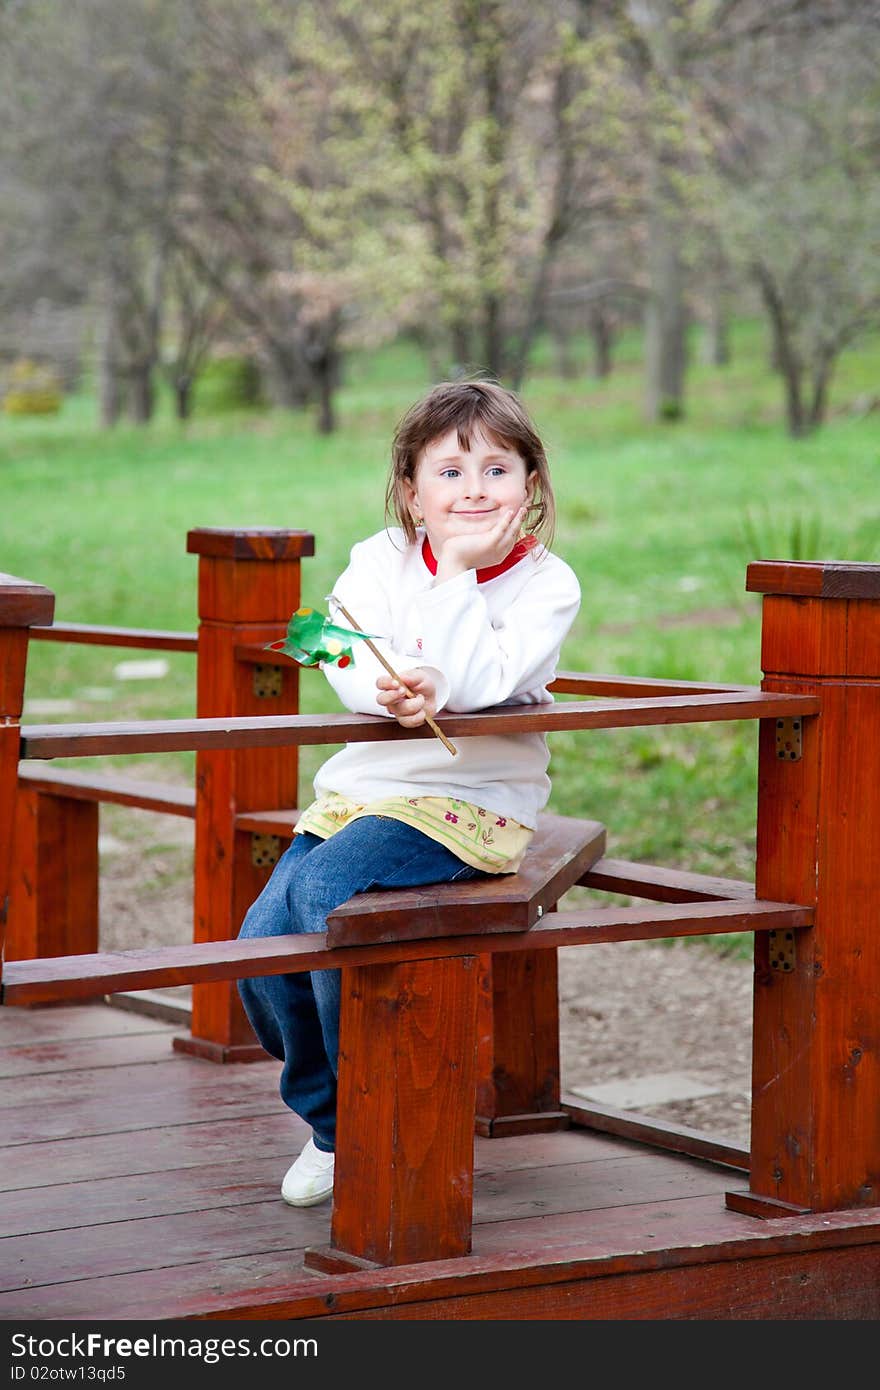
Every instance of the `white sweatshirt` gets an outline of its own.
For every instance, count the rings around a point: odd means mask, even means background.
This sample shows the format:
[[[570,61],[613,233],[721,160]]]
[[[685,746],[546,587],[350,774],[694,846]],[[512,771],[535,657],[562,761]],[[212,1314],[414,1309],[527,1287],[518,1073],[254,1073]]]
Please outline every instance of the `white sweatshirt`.
[[[354,545],[348,566],[332,590],[398,673],[418,667],[431,667],[438,686],[438,711],[472,712],[494,706],[553,702],[546,688],[555,676],[560,649],[580,606],[580,585],[567,563],[538,546],[501,574],[479,583],[474,569],[436,586],[423,554],[421,530],[416,545],[408,545],[402,529],[391,528]],[[546,737],[538,732],[453,739],[459,753],[454,758],[436,737],[400,740],[393,743],[349,743],[319,769],[313,785],[317,796],[335,791],[363,803],[394,795],[452,796],[533,827],[550,794]],[[354,642],[354,663],[345,668],[325,664],[324,672],[342,702],[350,711],[394,717],[376,701],[376,680],[385,670],[364,642]],[[331,615],[343,626],[346,619],[330,605]]]

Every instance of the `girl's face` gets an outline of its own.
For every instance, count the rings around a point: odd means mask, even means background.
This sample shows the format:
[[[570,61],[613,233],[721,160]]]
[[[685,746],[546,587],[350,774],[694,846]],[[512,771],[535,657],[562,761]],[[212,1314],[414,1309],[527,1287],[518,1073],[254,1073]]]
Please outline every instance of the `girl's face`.
[[[537,480],[535,473],[528,475],[525,462],[517,452],[492,441],[477,426],[472,433],[470,450],[461,450],[455,428],[428,444],[420,456],[412,482],[405,481],[407,501],[414,521],[422,520],[433,552],[438,557],[445,539],[489,528],[499,520],[498,513],[506,507],[516,511],[524,502],[531,503]]]

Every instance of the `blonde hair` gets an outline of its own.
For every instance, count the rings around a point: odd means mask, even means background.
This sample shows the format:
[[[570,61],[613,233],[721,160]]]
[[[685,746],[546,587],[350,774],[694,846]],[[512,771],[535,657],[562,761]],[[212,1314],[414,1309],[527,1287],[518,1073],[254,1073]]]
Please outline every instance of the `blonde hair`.
[[[417,465],[426,446],[455,429],[460,449],[469,450],[475,429],[480,428],[490,440],[502,447],[515,450],[525,463],[527,476],[536,475],[536,486],[524,527],[525,534],[533,534],[549,549],[555,530],[556,511],[545,450],[538,434],[524,407],[516,395],[494,382],[483,380],[440,382],[409,409],[398,425],[394,435],[385,501],[386,520],[393,515],[402,527],[409,545],[416,541],[416,529],[407,501],[404,483],[414,484]]]

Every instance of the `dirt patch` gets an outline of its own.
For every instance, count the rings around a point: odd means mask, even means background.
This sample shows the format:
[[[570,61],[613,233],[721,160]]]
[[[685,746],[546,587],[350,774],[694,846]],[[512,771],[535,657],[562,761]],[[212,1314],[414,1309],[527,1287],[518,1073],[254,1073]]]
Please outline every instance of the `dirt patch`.
[[[747,1147],[749,1139],[752,967],[748,961],[726,957],[700,941],[677,940],[669,944],[626,942],[564,949],[559,952],[561,1062],[563,1089],[582,1091],[613,1082],[644,1083],[647,1077],[657,1098],[637,1109]],[[192,822],[108,807],[109,813],[101,863],[101,942],[104,949],[128,949],[150,945],[184,944],[192,939]],[[684,1099],[663,1099],[664,1095],[682,1088],[682,1081],[709,1093]],[[178,1003],[186,1003],[190,990],[185,987],[163,992]]]

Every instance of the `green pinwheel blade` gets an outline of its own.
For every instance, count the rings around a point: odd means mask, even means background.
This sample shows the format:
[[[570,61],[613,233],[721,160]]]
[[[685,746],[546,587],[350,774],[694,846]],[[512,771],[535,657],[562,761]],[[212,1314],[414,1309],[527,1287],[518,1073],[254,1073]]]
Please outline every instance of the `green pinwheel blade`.
[[[364,639],[370,635],[342,627],[310,608],[300,608],[291,617],[284,641],[267,644],[268,649],[282,651],[302,666],[316,666],[322,663],[329,663],[344,667],[353,662],[352,639]]]

